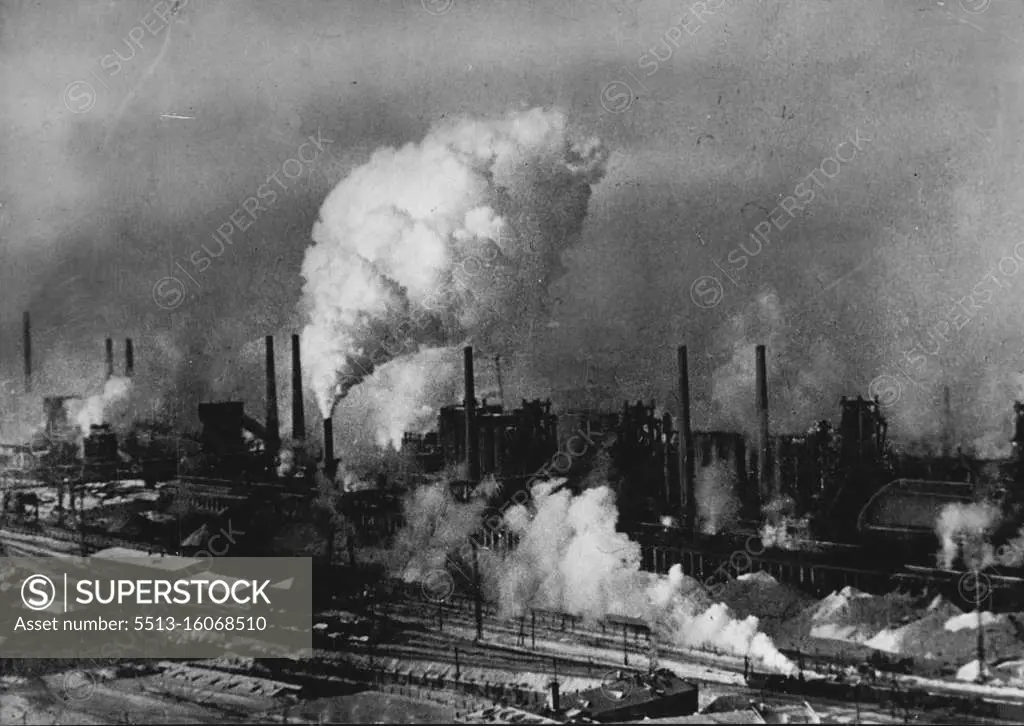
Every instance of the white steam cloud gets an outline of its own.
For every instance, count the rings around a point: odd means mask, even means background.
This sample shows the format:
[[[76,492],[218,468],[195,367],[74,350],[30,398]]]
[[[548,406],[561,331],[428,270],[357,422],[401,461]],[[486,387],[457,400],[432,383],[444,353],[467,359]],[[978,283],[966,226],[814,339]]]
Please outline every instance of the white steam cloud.
[[[795,667],[760,629],[756,616],[738,620],[723,603],[715,603],[697,581],[684,575],[677,564],[666,577],[641,571],[641,546],[616,529],[618,515],[613,492],[608,486],[587,489],[576,495],[561,486],[563,479],[534,486],[532,507],[516,506],[506,516],[506,523],[520,538],[518,547],[489,563],[490,579],[497,588],[503,611],[512,615],[523,613],[530,607],[556,610],[595,619],[614,614],[647,619],[658,641],[688,647],[710,648],[735,656],[750,656],[776,671],[791,673]]]
[[[940,541],[940,550],[937,556],[938,566],[947,569],[952,569],[957,557],[961,556],[967,566],[973,569],[982,569],[995,563],[995,552],[990,539],[1000,520],[1000,509],[988,503],[978,503],[962,504],[952,503],[943,508],[936,523],[936,532]]]
[[[404,432],[424,433],[436,425],[438,409],[454,400],[460,391],[461,351],[454,348],[426,348],[416,353],[387,362],[375,370],[373,377],[354,389],[345,400],[345,417],[352,421],[362,421],[361,428],[369,433],[378,448],[391,447],[399,451]]]
[[[87,436],[90,432],[90,426],[102,424],[109,421],[109,417],[120,407],[128,401],[132,391],[132,379],[124,377],[112,377],[105,382],[103,391],[84,400],[74,414],[74,419],[82,434]]]
[[[302,271],[306,281],[303,306],[311,317],[302,337],[312,390],[323,415],[327,417],[341,398],[384,363],[427,349],[441,348],[468,340],[513,339],[515,326],[542,311],[548,284],[562,271],[561,254],[579,238],[592,186],[603,177],[607,155],[598,141],[574,136],[563,112],[538,108],[496,121],[465,120],[434,128],[423,141],[399,148],[382,148],[341,182],[326,198],[312,234],[315,243],[307,252]],[[428,376],[443,373],[429,368],[429,356],[401,363],[380,385],[400,389],[401,404],[378,408],[375,421],[378,438],[393,442],[422,408],[416,394]],[[388,394],[382,391],[375,399],[385,402]]]
[[[734,463],[727,460],[717,460],[706,466],[696,470],[695,489],[700,530],[704,533],[713,535],[723,531],[736,522],[740,509],[740,502],[736,493],[738,481]]]
[[[503,616],[515,617],[533,608],[560,611],[592,619],[621,615],[643,618],[651,625],[656,641],[686,647],[708,648],[736,656],[749,656],[773,670],[791,674],[796,669],[763,632],[756,617],[738,619],[724,604],[715,603],[700,583],[682,574],[676,565],[667,578],[641,571],[641,547],[615,528],[618,517],[614,493],[607,485],[589,488],[576,495],[565,487],[565,478],[535,484],[529,503],[513,505],[499,518],[488,517],[489,526],[519,542],[513,549],[480,551],[480,565],[486,591],[498,600]],[[460,554],[467,550],[467,539],[482,526],[483,498],[462,505],[454,501],[446,484],[415,491],[407,502],[407,528],[400,533],[393,553],[398,570],[406,580],[429,577],[431,572],[464,565]]]

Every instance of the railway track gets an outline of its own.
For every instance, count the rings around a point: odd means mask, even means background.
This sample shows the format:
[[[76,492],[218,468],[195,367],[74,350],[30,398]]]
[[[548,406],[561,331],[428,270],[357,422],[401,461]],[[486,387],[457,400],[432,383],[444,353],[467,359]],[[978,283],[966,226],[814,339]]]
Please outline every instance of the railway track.
[[[83,535],[79,532],[47,524],[29,525],[8,520],[0,524],[0,542],[17,546],[18,540],[29,538],[40,540],[50,540],[70,545],[77,549],[75,555],[80,555],[83,548]],[[150,549],[156,554],[172,554],[167,548],[155,542],[143,542],[87,531],[84,537],[84,550],[89,554],[112,547],[122,547],[132,549]]]
[[[510,644],[514,642],[521,648],[530,648],[535,640],[550,642],[562,641],[570,645],[604,650],[614,657],[625,655],[630,663],[646,663],[651,651],[651,630],[643,621],[627,619],[588,621],[581,617],[548,610],[536,610],[520,618],[501,618],[493,604],[485,603],[482,609],[484,634],[488,637],[498,636]],[[397,583],[395,593],[403,597],[393,599],[389,611],[393,616],[408,617],[440,632],[446,627],[471,631],[475,629],[475,600],[457,593],[442,603],[426,602],[420,592],[404,583]],[[822,655],[785,649],[779,651],[795,664],[801,663],[806,671],[823,674],[838,666],[851,674],[860,671],[870,678],[872,673],[885,680],[898,679],[911,675],[913,664],[904,659],[885,659],[866,647],[860,648],[851,645],[845,656]],[[743,672],[742,656],[707,647],[671,647],[664,643],[657,643],[658,656],[680,660],[738,674]]]

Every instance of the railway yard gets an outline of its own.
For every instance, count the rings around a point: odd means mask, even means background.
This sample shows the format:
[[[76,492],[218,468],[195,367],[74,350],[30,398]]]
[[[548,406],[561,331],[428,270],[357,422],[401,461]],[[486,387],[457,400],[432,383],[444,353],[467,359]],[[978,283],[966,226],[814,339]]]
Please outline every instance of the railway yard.
[[[296,661],[256,661],[130,662],[49,664],[45,661],[23,662],[25,672],[5,679],[1,701],[5,723],[148,723],[339,722],[385,712],[406,722],[456,718],[498,703],[540,711],[553,678],[560,682],[562,694],[596,688],[612,689],[626,671],[647,669],[652,657],[649,628],[629,619],[592,622],[559,612],[535,611],[523,617],[500,617],[495,604],[481,603],[481,637],[477,637],[476,599],[455,593],[438,603],[425,599],[421,585],[386,580],[360,598],[349,598],[314,613],[314,658]],[[756,676],[748,680],[743,658],[709,650],[659,646],[655,656],[659,665],[700,686],[701,707],[726,696],[763,704],[758,707],[800,721],[807,701],[822,722],[870,722],[989,723],[1012,722],[1024,705],[1020,691],[914,677],[906,674],[858,669],[863,654],[851,647],[844,664],[846,690],[842,697],[808,693],[776,683],[757,687]],[[7,524],[0,535],[7,556],[80,556],[84,539],[59,528]],[[806,681],[822,678],[837,665],[834,656],[802,655]],[[84,538],[85,552],[134,544],[130,541],[90,535]],[[973,700],[983,698],[1006,704],[1002,720]],[[884,702],[865,693],[869,684],[887,688],[891,696]],[[929,693],[944,704],[925,706]],[[348,569],[338,565],[338,578],[344,578]]]

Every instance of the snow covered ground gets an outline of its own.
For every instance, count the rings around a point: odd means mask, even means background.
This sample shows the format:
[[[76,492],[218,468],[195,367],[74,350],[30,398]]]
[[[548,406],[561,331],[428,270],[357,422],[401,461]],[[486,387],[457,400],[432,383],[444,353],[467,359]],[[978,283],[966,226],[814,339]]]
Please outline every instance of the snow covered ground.
[[[914,658],[915,672],[931,675],[960,670],[962,679],[968,680],[969,666],[977,657],[979,616],[976,612],[966,613],[939,596],[924,604],[904,593],[873,595],[848,587],[817,601],[759,571],[732,581],[721,591],[719,599],[738,616],[753,615],[759,617],[761,630],[782,650],[800,650],[809,655],[869,655],[873,650],[899,658]],[[1024,688],[1020,664],[1024,658],[1024,614],[997,614],[982,612],[981,619],[989,668],[997,681],[1016,688]]]

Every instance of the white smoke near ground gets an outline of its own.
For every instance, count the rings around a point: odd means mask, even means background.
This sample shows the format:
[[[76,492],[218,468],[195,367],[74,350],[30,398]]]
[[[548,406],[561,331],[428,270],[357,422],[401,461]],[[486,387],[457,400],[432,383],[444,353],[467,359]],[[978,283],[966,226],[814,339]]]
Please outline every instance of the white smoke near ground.
[[[1021,567],[1024,563],[1024,525],[1022,525],[1014,537],[1012,537],[1004,544],[999,547],[997,551],[997,564],[1006,567]]]
[[[296,460],[295,453],[290,443],[286,444],[283,440],[278,453],[278,465],[276,470],[277,476],[282,478],[292,476],[296,470]]]
[[[309,442],[303,439],[298,440],[285,435],[281,440],[278,451],[278,465],[276,469],[278,477],[288,477],[293,476],[316,463],[316,455]],[[339,466],[339,476],[344,468]]]
[[[324,201],[302,269],[305,280],[303,307],[310,317],[303,334],[304,355],[313,391],[323,416],[328,416],[340,399],[384,362],[425,349],[446,347],[470,339],[484,341],[497,336],[514,343],[516,326],[543,311],[548,284],[563,271],[561,253],[578,240],[592,189],[604,174],[607,154],[597,140],[575,136],[563,112],[538,108],[494,121],[465,120],[436,127],[420,142],[380,150],[343,180]],[[402,389],[402,404],[378,409],[374,426],[391,442],[422,406],[414,390],[426,373],[439,377],[445,370],[409,372],[420,365],[410,360],[407,368],[391,380]],[[376,401],[388,400],[383,390]]]
[[[697,582],[683,574],[679,565],[674,565],[670,570],[667,578],[663,578],[652,590],[651,600],[655,607],[653,620],[657,631],[665,632],[673,644],[691,648],[711,649],[731,655],[749,658],[773,671],[785,674],[793,674],[797,667],[779,651],[768,635],[760,631],[760,620],[752,615],[745,618],[737,618],[726,604],[718,602],[705,606],[690,594]]]
[[[114,376],[107,380],[101,392],[87,398],[79,404],[73,414],[74,420],[84,437],[89,435],[91,426],[109,423],[111,417],[119,412],[119,408],[123,408],[132,393],[132,379]]]
[[[714,535],[736,523],[740,511],[740,502],[736,492],[738,479],[734,463],[727,460],[717,460],[708,465],[697,469],[695,479],[695,491],[700,529],[702,533]]]
[[[707,649],[739,657],[748,656],[771,670],[792,674],[797,669],[759,628],[757,617],[736,618],[726,605],[715,602],[703,586],[674,566],[667,577],[641,571],[641,546],[616,529],[618,514],[613,490],[606,485],[589,488],[576,495],[566,486],[567,480],[560,478],[534,484],[529,502],[511,505],[500,518],[489,517],[487,525],[498,534],[510,534],[519,541],[515,548],[480,550],[480,572],[486,594],[497,601],[502,617],[518,617],[533,609],[559,611],[595,620],[614,615],[641,618],[649,623],[657,642],[676,646]],[[494,493],[493,483],[481,484],[467,503],[455,501],[447,482],[415,490],[405,502],[406,523],[390,553],[392,572],[409,582],[426,582],[436,572],[462,569],[471,537],[482,528],[487,496]]]
[[[841,390],[845,379],[842,362],[828,341],[817,339],[802,347],[795,337],[796,331],[787,320],[787,312],[775,292],[762,292],[748,308],[731,319],[723,335],[729,346],[730,359],[712,373],[712,400],[715,427],[737,430],[751,437],[757,433],[756,400],[756,345],[765,345],[769,396],[769,426],[776,432],[800,431],[806,428],[807,421],[833,417],[835,410],[835,392]]]
[[[962,558],[967,567],[980,570],[996,563],[995,552],[991,542],[991,537],[1001,518],[999,508],[985,501],[966,504],[953,503],[945,505],[936,522],[936,533],[940,542],[940,549],[937,555],[938,566],[944,569],[952,569],[958,557]]]
[[[175,376],[184,366],[186,357],[171,335],[159,332],[149,332],[143,342],[135,338],[135,370],[132,378],[116,376],[110,390],[106,387],[91,396],[85,394],[96,390],[100,381],[105,381],[105,364],[102,354],[102,346],[94,346],[94,351],[85,350],[74,340],[40,335],[33,345],[32,393],[0,388],[0,441],[14,443],[27,441],[45,425],[42,398],[50,393],[82,396],[82,399],[68,399],[66,406],[69,425],[78,427],[87,436],[89,432],[88,426],[97,423],[109,423],[117,429],[126,429],[130,424],[157,420],[177,403],[179,397],[175,392]],[[84,424],[78,420],[78,413],[85,408]],[[123,396],[120,390],[127,386],[130,390]],[[109,405],[103,403],[104,397],[111,399]]]
[[[705,648],[736,656],[749,656],[773,670],[791,673],[794,665],[778,651],[766,635],[758,630],[758,618],[736,619],[725,605],[714,601],[697,581],[684,575],[677,564],[666,577],[641,571],[641,546],[616,529],[618,514],[613,491],[608,486],[586,489],[576,496],[563,486],[565,480],[559,479],[535,485],[531,504],[511,507],[504,517],[506,526],[520,537],[518,547],[505,554],[492,556],[487,562],[488,585],[497,593],[502,612],[508,616],[521,615],[531,608],[555,610],[596,620],[610,615],[638,617],[648,621],[658,642],[684,647]]]
[[[479,528],[487,500],[481,496],[473,496],[469,502],[460,502],[456,500],[447,482],[440,482],[433,485],[422,487],[412,491],[404,504],[404,527],[399,531],[389,554],[391,572],[407,582],[424,581],[433,574],[447,569],[450,555],[462,551],[472,534]]]
[[[788,550],[798,550],[813,542],[810,517],[795,517],[785,516],[776,522],[766,521],[762,524],[759,534],[764,546],[768,548],[774,548]]]
[[[517,616],[531,606],[558,610],[597,619],[629,603],[625,602],[639,594],[631,589],[640,566],[641,547],[615,528],[618,517],[612,490],[608,486],[586,490],[577,496],[560,487],[564,479],[536,485],[533,491],[533,507],[531,512],[517,511],[508,518],[510,529],[520,537],[518,547],[500,563],[500,602],[505,613]]]
[[[810,516],[796,516],[797,504],[793,498],[784,495],[776,497],[763,507],[764,520],[759,531],[761,540],[765,547],[796,551],[813,542]]]

